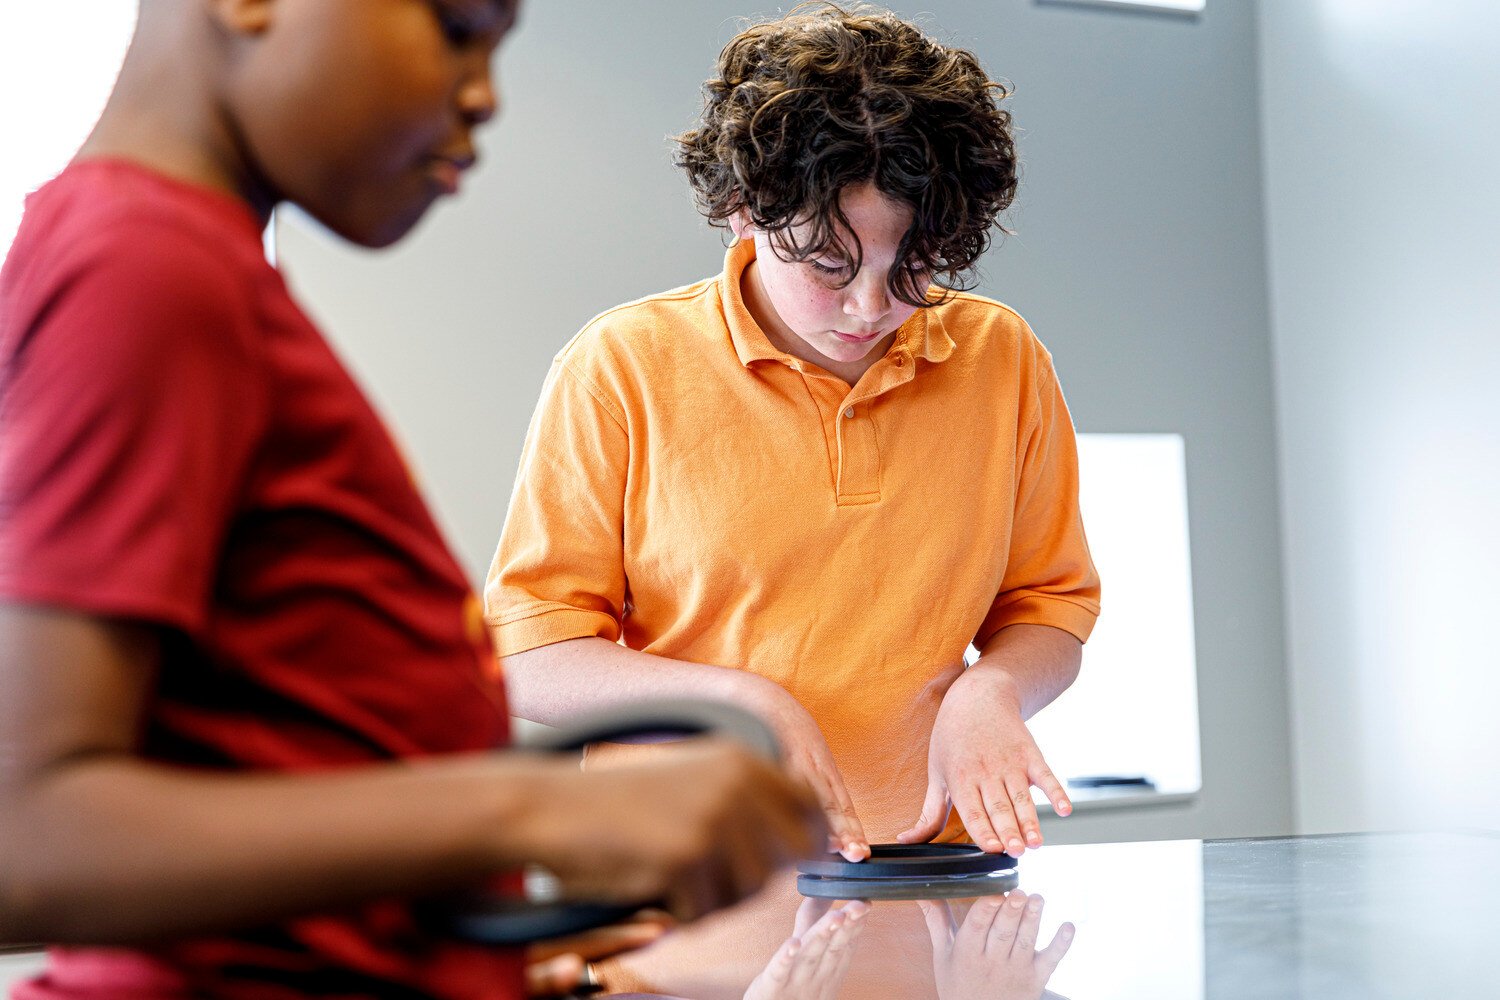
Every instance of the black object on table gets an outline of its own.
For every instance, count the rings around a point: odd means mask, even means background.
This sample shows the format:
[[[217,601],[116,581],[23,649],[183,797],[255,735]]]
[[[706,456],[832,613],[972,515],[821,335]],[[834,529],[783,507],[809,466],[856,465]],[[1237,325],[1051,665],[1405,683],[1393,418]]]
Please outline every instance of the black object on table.
[[[1018,860],[1008,854],[989,854],[970,843],[928,843],[920,844],[872,844],[870,858],[851,863],[838,854],[799,863],[797,889],[803,896],[834,899],[924,899],[978,896],[1007,891],[1017,884]]]
[[[434,931],[466,941],[499,946],[515,946],[570,935],[624,921],[641,910],[659,904],[651,899],[628,904],[579,901],[536,901],[479,890],[448,895],[422,903],[417,910],[421,921]],[[569,752],[595,742],[710,736],[736,739],[768,760],[779,761],[780,749],[773,733],[755,715],[730,705],[708,701],[675,700],[646,702],[585,716],[563,729],[555,730],[515,748],[522,751]]]

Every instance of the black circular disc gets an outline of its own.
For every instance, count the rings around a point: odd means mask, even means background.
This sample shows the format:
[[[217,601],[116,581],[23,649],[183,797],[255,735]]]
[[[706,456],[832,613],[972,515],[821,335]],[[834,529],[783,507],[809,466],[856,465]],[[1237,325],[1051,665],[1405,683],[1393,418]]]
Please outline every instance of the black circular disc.
[[[925,879],[846,879],[801,875],[797,879],[797,892],[806,897],[841,900],[862,899],[873,901],[926,900],[983,897],[1007,892],[1019,885],[1019,874],[1012,869],[976,875]]]
[[[921,844],[874,844],[869,859],[859,862],[849,862],[835,852],[821,858],[797,863],[797,870],[801,875],[832,879],[867,880],[901,879],[912,880],[959,876],[981,875],[1015,869],[1019,863],[1009,854],[988,854],[971,843],[925,843]]]

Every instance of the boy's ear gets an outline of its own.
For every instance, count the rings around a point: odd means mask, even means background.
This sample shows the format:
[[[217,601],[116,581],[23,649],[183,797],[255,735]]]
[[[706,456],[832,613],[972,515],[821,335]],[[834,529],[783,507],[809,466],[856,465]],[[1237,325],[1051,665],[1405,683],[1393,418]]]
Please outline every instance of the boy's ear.
[[[211,0],[210,7],[213,18],[223,29],[233,34],[258,35],[267,30],[271,25],[277,4],[275,0]]]
[[[741,240],[752,239],[754,227],[747,209],[742,206],[729,216],[726,220],[736,238]]]

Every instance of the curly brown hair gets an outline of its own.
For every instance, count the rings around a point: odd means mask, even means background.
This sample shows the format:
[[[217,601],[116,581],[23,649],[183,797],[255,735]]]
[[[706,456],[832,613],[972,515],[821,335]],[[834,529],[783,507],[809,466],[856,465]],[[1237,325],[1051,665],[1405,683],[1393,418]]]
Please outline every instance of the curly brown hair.
[[[887,281],[896,299],[920,307],[934,304],[922,286],[926,276],[949,289],[972,288],[975,266],[988,246],[999,215],[1012,203],[1017,185],[1017,165],[1009,112],[999,106],[1010,91],[987,77],[972,52],[940,44],[891,12],[865,5],[846,8],[825,2],[743,30],[720,53],[716,75],[704,84],[705,106],[699,126],[678,136],[676,163],[686,171],[700,211],[717,227],[743,209],[757,228],[776,235],[777,253],[801,262],[835,250],[857,274],[863,254],[839,206],[839,194],[850,185],[871,183],[886,196],[911,205],[914,216]]]

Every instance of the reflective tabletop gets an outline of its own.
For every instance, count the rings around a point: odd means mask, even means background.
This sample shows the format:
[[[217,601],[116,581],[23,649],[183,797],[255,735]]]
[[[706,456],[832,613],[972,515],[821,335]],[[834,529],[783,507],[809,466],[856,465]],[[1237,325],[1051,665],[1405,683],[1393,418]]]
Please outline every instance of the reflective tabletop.
[[[934,898],[833,901],[803,898],[790,872],[743,905],[672,933],[647,949],[600,964],[596,970],[604,995],[801,1000],[908,998],[1023,1000],[1057,996],[1080,1000],[1231,1000],[1235,998],[1500,998],[1500,834],[1435,833],[1346,835],[1273,839],[1046,847],[1026,854],[1013,872],[992,875]]]

